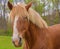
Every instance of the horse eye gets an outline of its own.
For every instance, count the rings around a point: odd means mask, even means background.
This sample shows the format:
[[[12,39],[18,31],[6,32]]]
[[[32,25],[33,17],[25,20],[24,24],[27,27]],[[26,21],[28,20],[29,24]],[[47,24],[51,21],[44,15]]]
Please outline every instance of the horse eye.
[[[24,19],[27,19],[27,17],[24,17]]]

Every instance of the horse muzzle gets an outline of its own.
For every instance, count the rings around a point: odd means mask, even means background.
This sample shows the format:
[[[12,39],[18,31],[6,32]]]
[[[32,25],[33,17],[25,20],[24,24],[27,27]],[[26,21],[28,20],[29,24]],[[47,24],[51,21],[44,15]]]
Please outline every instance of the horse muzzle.
[[[22,38],[19,38],[19,40],[16,40],[12,41],[15,47],[21,47],[22,45]]]

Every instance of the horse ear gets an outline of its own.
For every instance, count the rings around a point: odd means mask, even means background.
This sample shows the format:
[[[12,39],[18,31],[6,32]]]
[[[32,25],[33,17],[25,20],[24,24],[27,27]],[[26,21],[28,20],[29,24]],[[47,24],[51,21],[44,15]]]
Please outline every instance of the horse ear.
[[[31,2],[29,3],[24,7],[27,9],[27,12],[32,5],[32,2]]]
[[[8,6],[10,10],[12,10],[13,6],[8,0]]]

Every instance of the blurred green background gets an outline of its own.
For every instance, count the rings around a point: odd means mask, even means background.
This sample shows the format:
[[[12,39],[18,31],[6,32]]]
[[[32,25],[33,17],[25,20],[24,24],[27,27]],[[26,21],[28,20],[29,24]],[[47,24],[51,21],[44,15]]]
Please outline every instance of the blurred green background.
[[[32,8],[38,12],[41,16],[47,23],[49,26],[60,23],[60,0],[9,0],[12,4],[17,4],[18,2],[29,3],[30,1],[34,1],[33,2]],[[10,10],[8,9],[7,4],[8,0],[4,0],[0,0],[0,49],[22,49],[22,47],[20,48],[13,47],[15,46],[12,44],[11,36],[12,38],[12,29],[10,21],[9,14]]]

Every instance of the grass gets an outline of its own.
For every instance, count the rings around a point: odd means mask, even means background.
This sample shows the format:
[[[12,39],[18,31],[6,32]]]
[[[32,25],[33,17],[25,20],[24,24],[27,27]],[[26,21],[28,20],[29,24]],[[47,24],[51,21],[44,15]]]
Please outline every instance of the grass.
[[[12,45],[11,37],[9,36],[0,36],[0,49],[22,49],[22,47],[18,48],[14,47],[13,43]]]

